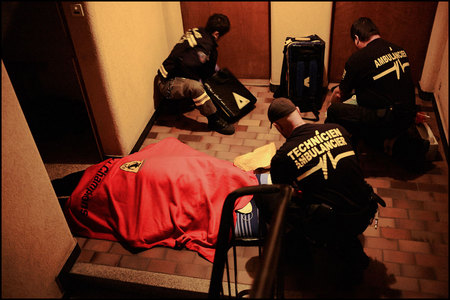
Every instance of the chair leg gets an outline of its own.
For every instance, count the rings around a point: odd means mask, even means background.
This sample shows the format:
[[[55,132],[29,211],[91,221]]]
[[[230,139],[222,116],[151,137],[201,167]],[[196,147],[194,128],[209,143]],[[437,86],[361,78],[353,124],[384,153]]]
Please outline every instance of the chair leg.
[[[227,276],[228,290],[228,294],[230,298],[231,296],[231,289],[230,276],[229,269],[228,256],[227,256],[225,261],[226,265]],[[223,287],[223,282],[222,285]],[[222,289],[223,291],[223,288]]]
[[[237,298],[238,293],[238,289],[237,286],[238,282],[237,273],[237,262],[236,251],[236,247],[237,246],[233,245],[233,252],[234,264],[235,284],[235,294]]]
[[[284,280],[285,268],[286,246],[286,242],[283,240],[281,243],[280,256],[280,260],[277,267],[277,274],[278,274],[276,282],[276,294],[277,298],[282,299],[284,299]]]

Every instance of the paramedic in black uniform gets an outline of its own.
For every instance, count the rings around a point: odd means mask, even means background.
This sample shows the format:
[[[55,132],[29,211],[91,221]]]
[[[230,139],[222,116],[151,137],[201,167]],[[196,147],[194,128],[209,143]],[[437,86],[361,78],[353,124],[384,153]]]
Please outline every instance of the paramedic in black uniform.
[[[229,124],[218,115],[216,107],[206,93],[201,82],[215,73],[218,55],[217,46],[218,39],[228,32],[230,28],[230,23],[228,17],[222,14],[214,14],[209,17],[205,28],[193,28],[188,30],[174,47],[169,55],[163,62],[158,71],[157,78],[157,82],[160,92],[166,99],[173,100],[183,99],[187,98],[192,99],[199,112],[207,118],[209,128],[222,134],[229,135],[233,134],[235,130],[233,125]]]
[[[348,262],[350,274],[361,278],[363,270],[368,266],[369,259],[365,253],[357,236],[363,232],[371,222],[379,203],[385,205],[383,201],[373,193],[372,187],[365,181],[356,156],[350,141],[350,136],[346,129],[337,124],[329,123],[325,124],[307,123],[301,117],[299,108],[286,98],[278,98],[273,100],[268,110],[268,119],[286,139],[285,143],[278,149],[271,161],[270,171],[272,182],[276,184],[289,184],[300,191],[302,195],[293,198],[292,205],[288,211],[288,223],[299,228],[301,235],[305,234],[314,245],[319,241],[328,245],[336,253],[341,253],[344,260]],[[333,212],[337,213],[337,218],[334,222]]]
[[[369,18],[361,17],[352,24],[349,34],[358,50],[347,60],[339,86],[334,89],[331,98],[332,103],[328,109],[325,123],[338,123],[347,129],[352,135],[352,142],[356,145],[361,138],[369,144],[395,157],[410,160],[424,158],[428,144],[416,135],[414,135],[416,110],[415,99],[415,88],[411,76],[409,59],[404,49],[381,38],[378,28]],[[352,97],[353,93],[356,97],[357,105],[342,103]]]

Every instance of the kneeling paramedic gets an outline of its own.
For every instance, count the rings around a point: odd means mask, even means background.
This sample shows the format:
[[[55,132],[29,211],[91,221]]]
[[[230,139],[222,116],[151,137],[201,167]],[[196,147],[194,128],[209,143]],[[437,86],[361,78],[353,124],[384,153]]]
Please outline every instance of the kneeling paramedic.
[[[234,126],[226,122],[219,114],[216,107],[204,89],[202,81],[212,76],[215,72],[219,70],[217,65],[218,53],[217,48],[218,46],[217,41],[230,30],[230,23],[227,16],[220,14],[214,14],[209,17],[205,27],[189,29],[182,37],[180,41],[176,44],[169,55],[164,61],[160,67],[156,78],[159,89],[164,98],[171,102],[175,102],[182,99],[190,98],[193,102],[200,113],[208,119],[208,126],[210,129],[225,135],[230,135],[234,134],[235,130]]]
[[[385,206],[384,201],[374,193],[372,187],[365,181],[355,153],[351,145],[349,133],[340,125],[331,123],[321,124],[315,124],[307,123],[302,119],[299,108],[294,105],[291,100],[284,98],[278,98],[273,100],[268,110],[268,119],[286,139],[285,143],[279,148],[271,161],[270,175],[274,184],[289,184],[299,191],[300,196],[293,198],[288,212],[287,227],[294,227],[310,244],[319,245],[341,249],[344,254],[344,260],[349,260],[349,264],[361,270],[367,268],[369,261],[357,236],[363,233],[372,222],[378,208],[378,204]]]

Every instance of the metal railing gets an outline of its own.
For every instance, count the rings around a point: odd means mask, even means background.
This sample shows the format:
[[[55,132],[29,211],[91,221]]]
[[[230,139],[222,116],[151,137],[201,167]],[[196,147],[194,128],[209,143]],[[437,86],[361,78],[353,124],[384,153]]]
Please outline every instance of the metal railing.
[[[260,269],[255,278],[250,293],[250,298],[283,298],[284,292],[284,275],[280,265],[280,258],[284,248],[285,219],[286,209],[291,198],[293,189],[287,185],[280,186],[281,191],[280,196],[277,200],[278,202],[278,208],[272,218],[270,225],[270,229],[264,247]]]
[[[223,296],[223,286],[222,282],[225,265],[227,261],[227,252],[233,244],[233,214],[235,201],[242,196],[261,194],[274,194],[272,200],[276,202],[274,212],[269,225],[270,229],[267,236],[262,255],[262,264],[252,286],[250,293],[250,298],[273,298],[276,286],[278,298],[283,292],[283,288],[279,281],[282,280],[283,275],[280,271],[279,265],[282,248],[283,240],[286,208],[291,198],[293,188],[287,185],[264,185],[244,187],[236,190],[229,194],[226,199],[223,206],[212,272],[208,296],[210,298],[218,298]]]

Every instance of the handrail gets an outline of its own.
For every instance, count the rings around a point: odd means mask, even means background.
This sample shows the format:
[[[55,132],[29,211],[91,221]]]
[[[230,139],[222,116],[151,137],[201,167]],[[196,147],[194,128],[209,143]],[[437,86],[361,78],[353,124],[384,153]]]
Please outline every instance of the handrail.
[[[284,232],[285,219],[286,209],[291,198],[293,190],[289,185],[281,185],[283,198],[277,199],[279,202],[278,208],[270,223],[271,224],[267,239],[264,246],[263,257],[260,269],[255,278],[250,293],[250,298],[272,298],[275,281],[279,272],[279,265],[280,255],[282,248]]]
[[[208,294],[208,298],[219,298],[221,293],[223,293],[223,288],[222,283],[225,264],[228,250],[230,247],[230,239],[232,232],[234,223],[233,220],[233,213],[236,199],[243,196],[258,194],[281,193],[282,197],[281,203],[285,206],[284,202],[286,198],[290,198],[291,190],[288,186],[275,184],[271,185],[265,184],[260,185],[244,187],[237,189],[229,194],[225,200],[222,211],[216,248],[209,290]],[[279,213],[277,213],[277,218],[273,219],[278,220]],[[282,208],[283,212],[286,208]],[[281,225],[277,225],[278,228]]]

